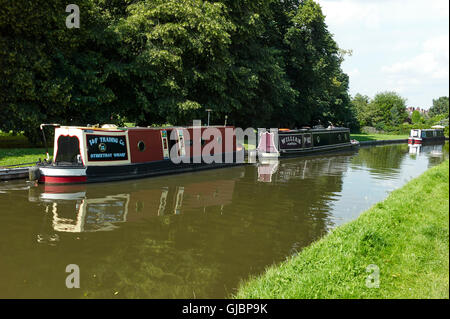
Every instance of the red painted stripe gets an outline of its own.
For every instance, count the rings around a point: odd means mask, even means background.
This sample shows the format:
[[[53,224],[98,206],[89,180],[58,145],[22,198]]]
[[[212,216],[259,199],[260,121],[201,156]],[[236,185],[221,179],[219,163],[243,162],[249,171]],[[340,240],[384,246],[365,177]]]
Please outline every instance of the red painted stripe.
[[[61,183],[65,184],[74,183],[86,182],[88,177],[84,176],[65,176],[61,177],[49,176],[41,176],[39,180],[39,182],[44,183],[61,184]]]
[[[45,192],[54,194],[58,193],[77,192],[85,191],[85,187],[87,186],[81,185],[64,185],[50,184],[46,184],[44,187]]]

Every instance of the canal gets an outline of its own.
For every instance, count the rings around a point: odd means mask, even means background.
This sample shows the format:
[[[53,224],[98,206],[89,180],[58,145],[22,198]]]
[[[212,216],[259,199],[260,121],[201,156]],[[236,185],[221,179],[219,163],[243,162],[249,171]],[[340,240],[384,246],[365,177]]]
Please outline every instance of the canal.
[[[358,151],[331,155],[282,160],[277,163],[246,166],[114,183],[71,186],[36,185],[21,181],[0,183],[0,298],[223,298],[232,295],[240,281],[263,272],[268,265],[280,262],[326,234],[331,229],[356,218],[362,212],[387,197],[389,193],[448,157],[449,147],[447,141],[445,145],[424,146],[419,149],[410,148],[404,144],[360,148]],[[67,289],[66,284],[66,267],[70,264],[77,264],[80,270],[80,288]]]

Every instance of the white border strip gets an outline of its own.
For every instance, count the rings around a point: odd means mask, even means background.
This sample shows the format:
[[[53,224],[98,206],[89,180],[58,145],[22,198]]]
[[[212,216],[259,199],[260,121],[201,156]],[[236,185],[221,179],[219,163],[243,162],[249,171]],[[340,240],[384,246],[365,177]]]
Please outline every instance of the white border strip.
[[[55,177],[70,176],[86,176],[86,168],[39,168],[40,171],[43,176]]]

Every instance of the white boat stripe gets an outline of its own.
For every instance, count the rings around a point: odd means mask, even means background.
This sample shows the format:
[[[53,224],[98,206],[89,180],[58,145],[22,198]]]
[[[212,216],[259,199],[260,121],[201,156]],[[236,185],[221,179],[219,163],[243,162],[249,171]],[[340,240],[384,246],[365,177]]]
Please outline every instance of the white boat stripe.
[[[51,176],[55,177],[64,176],[86,176],[86,168],[46,168],[44,167],[39,169],[41,174],[44,176]]]

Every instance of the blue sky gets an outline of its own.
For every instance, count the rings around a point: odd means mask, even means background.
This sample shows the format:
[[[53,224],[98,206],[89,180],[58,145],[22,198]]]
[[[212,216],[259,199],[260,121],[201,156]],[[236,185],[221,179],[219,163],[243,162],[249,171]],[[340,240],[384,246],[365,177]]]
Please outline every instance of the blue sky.
[[[432,99],[449,95],[449,0],[442,0],[318,0],[326,17],[326,22],[340,48],[353,50],[352,56],[347,56],[342,66],[344,71],[350,76],[350,92],[352,96],[359,93],[373,97],[376,93],[384,91],[395,91],[408,100],[406,105],[428,109],[432,104]]]

